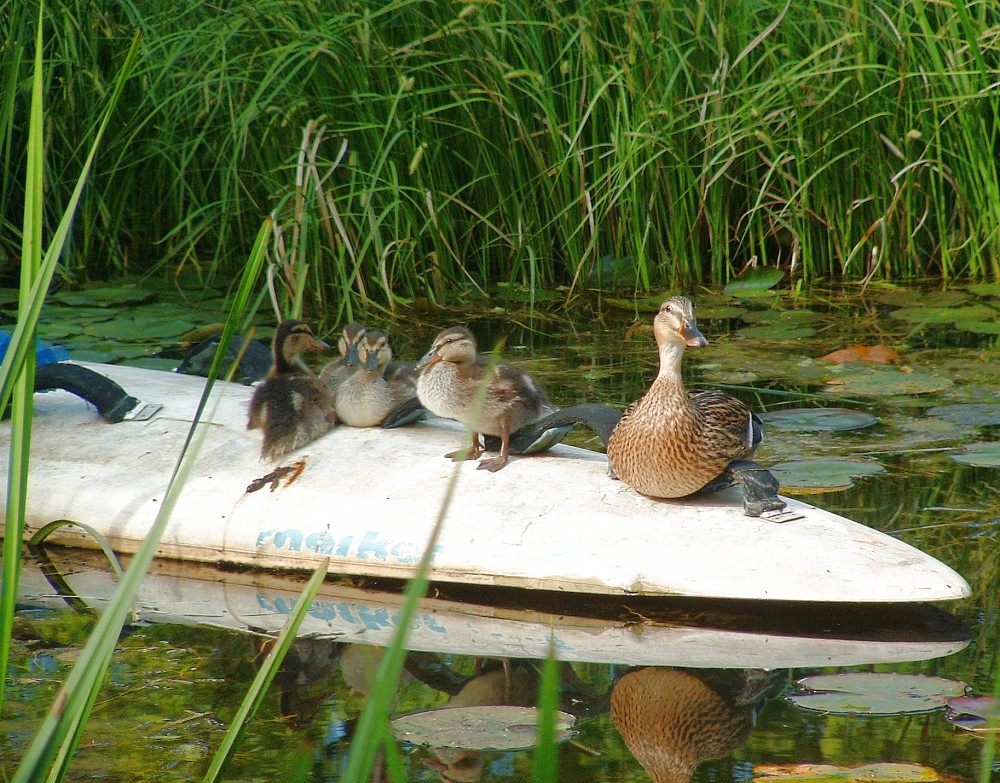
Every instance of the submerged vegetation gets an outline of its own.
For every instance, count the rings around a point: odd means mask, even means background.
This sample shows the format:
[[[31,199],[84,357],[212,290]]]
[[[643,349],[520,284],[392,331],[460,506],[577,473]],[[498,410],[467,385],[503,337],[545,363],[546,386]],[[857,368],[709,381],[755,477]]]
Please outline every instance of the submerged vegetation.
[[[156,0],[108,4],[62,0],[50,6],[46,218],[52,224],[68,202],[78,160],[132,36],[142,31],[141,58],[83,201],[62,275],[74,281],[154,270],[194,268],[208,279],[226,279],[245,259],[262,216],[273,212],[284,231],[273,252],[299,263],[297,305],[331,310],[372,300],[385,306],[423,296],[438,302],[499,280],[530,286],[618,284],[641,289],[668,284],[723,283],[753,259],[810,278],[1000,277],[1000,179],[996,146],[1000,11],[994,2],[785,3],[769,0],[750,4],[622,2],[597,5],[559,2],[427,3],[229,2],[178,7]],[[15,33],[1,49],[5,174],[0,190],[1,253],[17,258],[24,148],[26,45]],[[37,4],[6,1],[0,7],[5,29],[28,31]]]

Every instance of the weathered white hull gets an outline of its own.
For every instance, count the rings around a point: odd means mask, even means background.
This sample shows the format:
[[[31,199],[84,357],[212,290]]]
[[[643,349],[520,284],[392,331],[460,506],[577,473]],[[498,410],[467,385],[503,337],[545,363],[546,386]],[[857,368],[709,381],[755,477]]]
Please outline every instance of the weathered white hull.
[[[208,407],[205,441],[158,549],[161,556],[186,560],[247,565],[273,569],[311,569],[328,555],[332,573],[405,578],[411,575],[442,507],[453,470],[459,473],[434,557],[433,580],[587,593],[671,595],[747,599],[840,602],[920,602],[960,598],[969,594],[968,584],[950,568],[903,542],[847,519],[789,498],[786,523],[743,516],[738,490],[682,501],[654,501],[607,477],[604,455],[562,445],[545,454],[515,459],[499,473],[477,471],[474,463],[453,464],[442,455],[463,445],[467,436],[457,424],[438,420],[395,430],[338,428],[281,463],[302,465],[295,478],[248,493],[247,486],[276,467],[259,461],[260,433],[244,429],[251,388],[220,382]],[[143,400],[164,406],[151,420],[108,424],[79,399],[63,391],[36,395],[27,535],[52,520],[70,519],[94,526],[120,551],[133,552],[148,535],[204,385],[203,379],[129,367],[91,365]],[[87,536],[67,529],[52,539],[59,542],[93,547]],[[9,423],[0,427],[0,449],[9,441]]]

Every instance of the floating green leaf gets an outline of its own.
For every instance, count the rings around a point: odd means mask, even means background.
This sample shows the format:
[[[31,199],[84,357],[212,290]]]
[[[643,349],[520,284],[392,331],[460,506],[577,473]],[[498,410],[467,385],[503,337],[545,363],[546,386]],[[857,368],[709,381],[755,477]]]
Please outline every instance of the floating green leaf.
[[[832,459],[792,460],[773,465],[769,469],[784,489],[793,489],[823,491],[845,489],[851,486],[854,478],[882,473],[885,469],[879,463],[846,458]]]
[[[984,305],[970,305],[961,307],[950,307],[920,306],[908,307],[892,311],[889,315],[893,318],[918,323],[945,323],[980,322],[988,319],[996,314],[994,310]]]
[[[994,335],[1000,335],[1000,321],[971,321],[969,322],[958,322],[954,325],[961,330],[971,332],[975,334]]]
[[[765,324],[801,325],[814,323],[823,319],[823,315],[815,311],[805,309],[793,310],[763,309],[765,310],[754,310],[747,312],[741,319],[748,323]]]
[[[742,339],[755,339],[785,341],[800,339],[814,336],[816,332],[812,327],[804,326],[777,324],[762,325],[742,328],[735,332],[735,336]]]
[[[127,341],[144,341],[159,340],[165,338],[176,338],[193,328],[194,324],[190,321],[176,320],[150,320],[139,318],[135,319],[118,319],[87,325],[84,329],[85,333],[92,336]]]
[[[754,767],[753,779],[759,783],[818,783],[822,782],[839,783],[843,781],[874,781],[878,783],[933,783],[942,779],[937,772],[931,768],[913,764],[890,762],[877,762],[855,767],[846,767],[824,764],[764,765]]]
[[[953,382],[950,378],[934,373],[922,371],[906,371],[887,366],[873,365],[865,363],[850,363],[835,366],[836,374],[828,374],[825,379],[828,385],[826,391],[842,396],[870,396],[885,397],[897,395],[910,395],[932,393],[952,386]]]
[[[989,426],[1000,425],[1000,404],[994,403],[971,403],[967,404],[956,404],[932,407],[927,411],[928,415],[937,417],[956,424],[978,426]]]
[[[930,308],[939,308],[954,307],[968,300],[968,296],[965,292],[957,290],[939,291],[922,291],[909,288],[894,288],[881,291],[875,296],[878,302],[891,306],[898,307],[909,307],[918,306]]]
[[[419,745],[475,750],[513,750],[533,747],[539,711],[532,707],[504,706],[477,706],[473,707],[451,707],[425,711],[399,717],[392,721],[393,732],[399,739]],[[556,741],[564,741],[572,735],[573,715],[556,711]]]
[[[696,307],[695,313],[696,317],[699,321],[719,320],[727,320],[745,317],[747,311],[745,309],[731,305],[701,305]]]
[[[1000,468],[1000,442],[995,441],[972,444],[965,446],[962,452],[949,455],[953,460],[960,463],[978,467]]]
[[[782,430],[801,431],[845,431],[867,428],[879,422],[878,417],[861,411],[842,408],[793,408],[761,414],[761,417],[766,424]]]
[[[967,685],[960,681],[930,676],[890,673],[855,672],[806,677],[798,681],[798,686],[807,692],[793,694],[787,698],[798,706],[809,710],[845,714],[890,715],[931,711],[945,706],[948,699],[965,695]]]
[[[732,281],[724,287],[723,292],[728,295],[742,297],[755,297],[769,294],[771,289],[783,278],[784,272],[778,268],[761,266],[749,269],[736,280]]]
[[[117,286],[98,287],[69,291],[62,291],[52,295],[51,299],[67,305],[74,305],[108,307],[118,307],[138,304],[151,301],[156,297],[156,292],[134,284],[122,284]]]
[[[1000,297],[1000,283],[981,283],[967,286],[967,290],[971,293],[983,297]]]

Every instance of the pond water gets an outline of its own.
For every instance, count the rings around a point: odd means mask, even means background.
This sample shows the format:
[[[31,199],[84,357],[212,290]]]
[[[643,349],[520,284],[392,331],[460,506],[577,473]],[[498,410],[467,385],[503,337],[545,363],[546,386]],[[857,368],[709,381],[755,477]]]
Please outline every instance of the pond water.
[[[561,781],[736,781],[790,774],[823,779],[984,780],[985,736],[952,723],[938,680],[865,680],[849,683],[858,693],[811,710],[796,681],[817,673],[864,672],[934,675],[974,698],[994,694],[1000,677],[1000,484],[997,473],[1000,432],[1000,288],[981,287],[938,293],[887,287],[739,300],[696,291],[692,295],[709,347],[686,354],[685,377],[690,389],[724,388],[771,417],[758,461],[775,468],[784,492],[902,538],[957,569],[971,585],[972,597],[927,611],[912,609],[740,605],[723,602],[581,602],[564,597],[440,587],[425,610],[392,715],[451,706],[530,705],[537,699],[539,660],[550,632],[562,634],[562,708],[576,717],[575,732],[559,751]],[[125,634],[68,779],[178,781],[200,776],[256,670],[264,644],[258,632],[278,628],[301,583],[260,574],[223,574],[159,563],[141,604],[143,620]],[[299,640],[227,774],[233,779],[336,781],[398,603],[395,584],[328,583],[310,616],[338,638]],[[425,351],[438,328],[459,322],[468,324],[486,347],[503,340],[505,355],[532,371],[559,405],[595,400],[622,407],[643,392],[655,370],[650,304],[591,299],[570,311],[534,309],[512,301],[506,309],[414,310],[397,319],[368,318],[390,335],[398,356],[415,359]],[[3,724],[0,769],[11,771],[93,624],[92,615],[58,598],[40,569],[27,565]],[[217,318],[218,299],[190,307],[163,290],[113,308],[78,295],[49,306],[43,336],[68,343],[75,356],[165,366],[177,361],[153,356],[189,325]],[[530,777],[531,750],[458,750],[400,742],[408,781],[522,781]],[[91,555],[53,552],[53,560],[85,604],[100,606],[111,580]],[[890,363],[822,361],[820,357],[853,345],[891,348]],[[609,637],[624,651],[617,660],[600,644]],[[144,337],[139,324],[173,324]],[[864,767],[882,761],[922,769]],[[585,433],[573,433],[577,445],[592,445]],[[846,409],[820,417],[815,408]]]

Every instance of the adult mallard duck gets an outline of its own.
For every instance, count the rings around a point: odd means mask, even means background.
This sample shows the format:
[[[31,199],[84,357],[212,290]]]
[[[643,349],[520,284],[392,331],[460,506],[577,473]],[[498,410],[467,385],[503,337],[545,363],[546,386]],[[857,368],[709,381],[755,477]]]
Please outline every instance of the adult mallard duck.
[[[338,341],[338,348],[340,356],[324,366],[320,373],[320,379],[326,387],[331,398],[333,400],[338,386],[356,370],[359,362],[358,353],[358,347],[366,332],[365,327],[358,323],[352,322],[345,326]]]
[[[392,351],[387,338],[382,332],[370,331],[365,334],[358,346],[357,352],[359,367],[339,384],[336,391],[335,406],[338,419],[349,426],[360,427],[370,427],[379,425],[390,411],[402,402],[415,394],[416,386],[412,371],[408,373],[405,365],[397,364],[390,372],[386,372],[392,357]]]
[[[431,348],[415,367],[420,372],[416,392],[422,405],[436,415],[457,420],[473,432],[471,448],[446,455],[454,460],[475,459],[481,456],[483,449],[479,438],[480,434],[500,436],[501,441],[500,456],[481,460],[477,468],[496,472],[508,463],[510,435],[526,424],[553,411],[547,395],[528,373],[508,363],[493,363],[478,355],[474,336],[464,327],[451,327],[438,334]]]
[[[781,510],[786,506],[777,496],[777,483],[768,471],[750,460],[762,439],[763,429],[760,419],[742,402],[727,394],[715,391],[687,394],[681,378],[681,366],[685,347],[703,348],[708,342],[697,327],[690,300],[678,295],[664,301],[654,320],[654,333],[659,350],[659,373],[646,394],[628,408],[610,435],[606,446],[609,465],[614,474],[643,494],[658,498],[678,498],[698,492],[727,474],[744,486],[744,506],[748,515],[758,516],[764,512]]]
[[[330,347],[315,337],[310,327],[301,321],[289,320],[279,324],[273,340],[274,365],[269,375],[255,390],[250,403],[248,429],[262,428],[264,437],[261,458],[276,460],[323,435],[337,422],[326,387],[302,360],[301,354],[308,350],[324,350]]]

